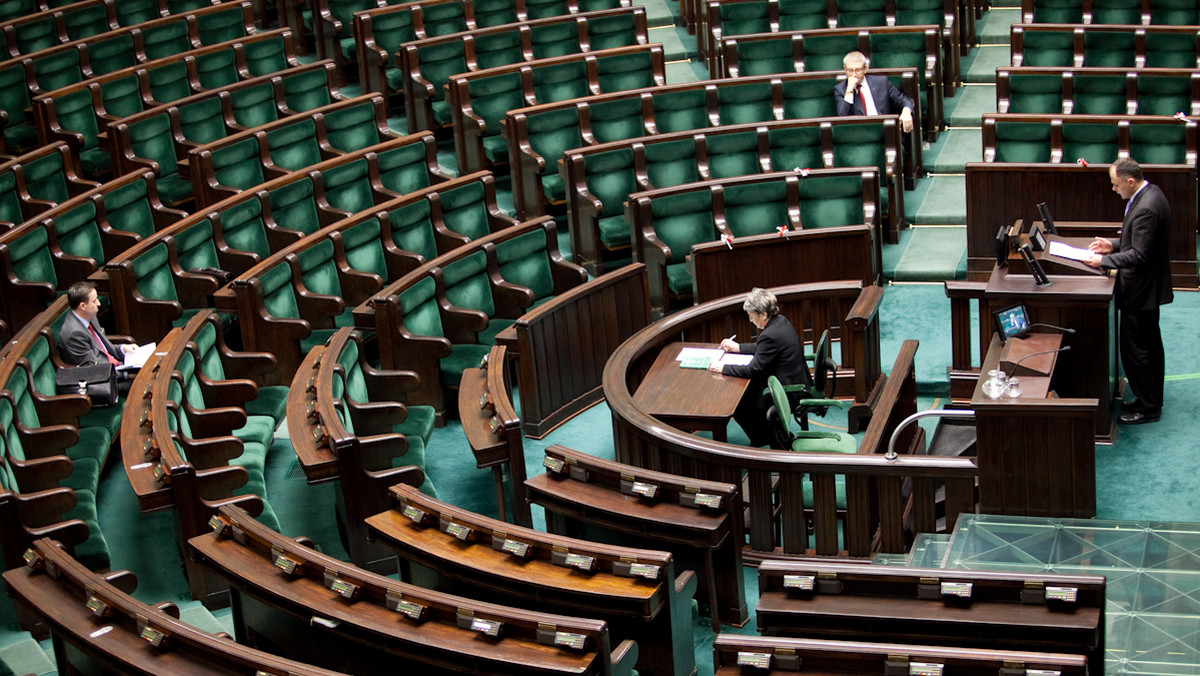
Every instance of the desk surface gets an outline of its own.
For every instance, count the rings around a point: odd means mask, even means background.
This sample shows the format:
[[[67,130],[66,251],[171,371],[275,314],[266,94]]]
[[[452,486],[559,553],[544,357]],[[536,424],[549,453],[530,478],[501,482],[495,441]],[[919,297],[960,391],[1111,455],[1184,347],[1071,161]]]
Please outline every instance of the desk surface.
[[[675,359],[684,347],[716,347],[712,344],[690,343],[671,343],[664,347],[633,396],[633,404],[650,415],[670,421],[694,424],[702,424],[727,421],[733,414],[749,382],[747,379],[721,375],[704,369],[682,369]]]

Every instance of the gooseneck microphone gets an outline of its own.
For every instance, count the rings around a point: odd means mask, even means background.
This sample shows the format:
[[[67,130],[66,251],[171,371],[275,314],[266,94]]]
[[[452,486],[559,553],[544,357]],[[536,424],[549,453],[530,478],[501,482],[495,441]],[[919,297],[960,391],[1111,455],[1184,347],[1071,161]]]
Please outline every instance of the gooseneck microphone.
[[[1011,372],[1005,376],[1009,377],[1015,373],[1018,366],[1026,360],[1036,356],[1063,352],[1071,350],[1071,346],[1064,346],[1057,349],[1049,350],[1045,350],[1028,354],[1013,364]]]
[[[1058,330],[1068,334],[1074,334],[1076,329],[1065,327],[1063,327],[1046,323],[1038,323],[1032,323],[1028,326],[1032,327],[1037,326],[1049,328]]]

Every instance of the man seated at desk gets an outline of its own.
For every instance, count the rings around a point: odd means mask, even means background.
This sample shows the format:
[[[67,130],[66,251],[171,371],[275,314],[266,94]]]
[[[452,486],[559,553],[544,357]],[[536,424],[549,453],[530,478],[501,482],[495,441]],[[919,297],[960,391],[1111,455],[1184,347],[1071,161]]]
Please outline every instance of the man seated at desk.
[[[115,368],[123,362],[124,354],[135,351],[138,346],[132,343],[115,345],[109,340],[96,319],[100,306],[96,286],[92,282],[80,281],[69,287],[67,294],[70,311],[64,319],[60,331],[58,346],[61,358],[69,364],[76,366],[109,363]],[[129,391],[131,373],[124,371],[117,371],[118,392],[123,395]]]
[[[887,115],[898,114],[902,132],[911,132],[913,128],[913,102],[893,85],[886,76],[878,75],[867,76],[867,71],[869,64],[867,57],[860,51],[851,51],[842,59],[847,79],[835,85],[834,92],[839,116],[864,115]]]
[[[749,384],[734,413],[734,418],[748,436],[750,446],[778,445],[773,431],[775,427],[768,422],[766,414],[773,403],[766,381],[771,374],[777,376],[783,385],[811,385],[812,381],[805,359],[803,345],[789,320],[780,314],[776,295],[761,288],[753,288],[742,305],[750,321],[760,331],[757,340],[740,344],[732,338],[724,339],[720,346],[724,351],[754,355],[748,365],[724,365],[714,362],[709,365],[709,370],[726,375],[750,379]]]

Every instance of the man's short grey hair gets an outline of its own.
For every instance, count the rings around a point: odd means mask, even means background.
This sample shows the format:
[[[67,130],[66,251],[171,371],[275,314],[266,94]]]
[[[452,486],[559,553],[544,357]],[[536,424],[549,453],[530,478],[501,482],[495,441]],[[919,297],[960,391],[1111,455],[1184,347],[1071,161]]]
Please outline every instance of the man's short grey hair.
[[[850,63],[861,62],[864,68],[869,66],[869,58],[860,51],[853,51],[846,54],[843,59],[843,67],[847,67]]]
[[[765,314],[769,318],[775,316],[779,310],[777,299],[774,294],[762,288],[755,287],[750,291],[743,304],[743,310],[747,312],[752,312]]]

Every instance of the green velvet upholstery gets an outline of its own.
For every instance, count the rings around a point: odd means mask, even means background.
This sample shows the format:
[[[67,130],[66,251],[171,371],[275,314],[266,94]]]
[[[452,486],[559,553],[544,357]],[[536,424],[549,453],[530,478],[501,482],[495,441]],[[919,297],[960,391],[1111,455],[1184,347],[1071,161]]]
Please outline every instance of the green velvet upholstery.
[[[39,335],[31,344],[25,355],[32,380],[32,390],[42,397],[50,397],[58,393],[55,378],[56,368],[51,356],[53,347],[45,335]],[[111,438],[115,439],[119,430],[123,405],[105,408],[93,408],[78,419],[78,427],[82,429],[95,427],[104,430]]]
[[[49,152],[27,161],[23,161],[16,170],[22,176],[26,190],[30,196],[36,199],[57,204],[67,201],[71,196],[67,181],[67,171],[64,165],[64,155],[57,152]]]
[[[897,25],[935,25],[944,28],[945,24],[944,3],[940,0],[895,0],[895,19]]]
[[[754,2],[741,2],[723,3],[716,5],[716,12],[712,26],[715,34],[719,27],[721,37],[745,35],[772,32],[773,28],[768,2],[752,1]],[[822,5],[822,15],[824,9]]]
[[[1013,72],[1008,75],[1009,97],[1009,107],[1007,112],[1030,114],[1055,114],[1063,112],[1062,77],[1056,74],[1030,74]]]
[[[831,227],[865,223],[862,181],[860,176],[812,176],[801,178],[799,183],[801,227],[808,228]]]
[[[399,85],[401,73],[392,57],[399,53],[401,44],[414,40],[416,36],[413,21],[413,12],[405,10],[375,13],[363,20],[363,24],[369,27],[369,34],[375,46],[388,54],[384,77],[392,91],[400,89]]]
[[[667,264],[683,264],[686,257],[690,252],[692,245],[712,241],[717,237],[713,216],[711,193],[706,189],[665,194],[657,197],[651,203],[652,228],[656,236],[671,251]]]
[[[1037,0],[1034,6],[1033,23],[1083,23],[1082,0]]]
[[[445,97],[445,86],[453,75],[468,72],[465,53],[465,42],[461,40],[451,40],[427,45],[417,44],[415,51],[415,62],[422,77],[433,86],[434,92],[431,101],[443,101]]]
[[[431,178],[426,162],[426,153],[424,143],[417,142],[403,145],[375,154],[375,165],[381,184],[387,189],[398,194],[407,194],[432,185]]]
[[[237,65],[237,59],[233,50],[221,50],[219,51],[202,53],[193,58],[197,77],[201,89],[210,90],[217,89],[240,81]],[[257,75],[264,73],[253,73]]]
[[[275,87],[269,80],[248,86],[237,87],[236,94],[228,97],[235,122],[243,128],[257,127],[280,119],[280,112],[275,100]],[[204,97],[199,100],[206,103],[205,107],[214,121],[212,127],[216,128],[215,122],[220,121],[223,129],[224,121],[214,116],[221,110],[221,101],[217,98]],[[185,133],[185,137],[198,143],[208,143],[221,136],[211,137],[206,140],[201,140]]]
[[[1191,26],[1200,25],[1200,8],[1191,0],[1150,0],[1150,12],[1151,24],[1158,25]]]
[[[601,143],[646,135],[642,117],[641,101],[636,98],[623,97],[611,101],[589,104],[590,130],[597,143]],[[658,120],[658,106],[663,100],[662,95],[655,95],[652,99]],[[659,128],[665,133],[667,129]]]
[[[289,65],[286,43],[282,35],[268,40],[249,40],[243,43],[241,49],[242,55],[246,69],[252,77],[270,74],[287,69]]]
[[[371,207],[374,203],[368,160],[363,158],[334,166],[321,172],[322,193],[327,203],[336,208],[351,214]]]
[[[1085,66],[1090,67],[1109,67],[1132,68],[1136,65],[1135,30],[1126,31],[1084,31],[1084,46]]]
[[[791,0],[785,3],[780,3],[779,14],[779,31],[785,31],[806,30],[828,28],[827,5],[824,0]]]
[[[836,0],[837,18],[837,27],[883,26],[887,24],[887,8],[884,0]]]
[[[794,72],[798,72],[791,36],[783,36],[767,39],[738,41],[736,47],[737,72],[740,77]]]
[[[5,171],[0,174],[0,231],[6,230],[19,223],[24,222],[25,218],[17,188],[16,173],[12,171]]]
[[[490,200],[486,200],[487,192],[483,182],[472,182],[451,189],[438,191],[438,200],[441,206],[442,223],[450,230],[474,240],[490,234],[490,225],[487,212]]]
[[[711,124],[708,118],[706,96],[704,90],[694,90],[672,91],[654,92],[652,100],[655,120],[658,133],[668,133],[676,131],[683,131],[706,127]]]
[[[226,369],[221,354],[221,346],[216,324],[207,321],[192,338],[199,356],[200,370],[210,379],[219,381],[228,379],[231,374]],[[268,416],[276,420],[276,426],[286,418],[286,401],[289,387],[283,385],[274,386],[258,386],[256,396],[244,404],[247,414]]]
[[[205,45],[212,45],[246,36],[244,17],[241,7],[235,4],[220,11],[210,11],[197,14],[195,20],[196,31],[201,43]]]
[[[306,247],[295,254],[295,264],[298,268],[300,279],[305,289],[312,293],[343,298],[343,290],[340,283],[338,267],[334,257],[335,247],[331,240],[326,239],[314,245]],[[353,325],[353,319],[351,315],[352,305],[348,303],[349,307],[339,316],[331,318],[336,326],[344,326]]]
[[[689,138],[658,142],[644,146],[644,170],[651,188],[660,188],[680,185],[700,180],[697,164],[695,143]]]
[[[1125,115],[1127,111],[1126,98],[1126,84],[1124,75],[1090,75],[1086,73],[1075,73],[1074,78],[1074,100],[1075,104],[1072,113],[1080,114]]]
[[[1092,24],[1098,24],[1136,25],[1141,23],[1141,0],[1092,0]]]
[[[1131,124],[1129,132],[1130,155],[1147,164],[1185,164],[1187,160],[1186,129],[1182,124],[1165,123],[1163,124]]]
[[[219,185],[237,189],[243,189],[255,186],[265,181],[257,138],[251,136],[232,143],[213,148],[210,153],[213,175]]]
[[[996,152],[995,161],[1000,162],[1035,163],[1049,162],[1051,154],[1050,139],[1051,130],[1048,124],[1017,122],[997,122],[995,126],[996,134]]]
[[[141,254],[131,260],[136,278],[136,287],[139,295],[150,300],[158,300],[179,301],[174,277],[170,265],[170,256],[167,243],[159,242],[143,250]]]
[[[435,37],[464,31],[470,28],[467,21],[466,10],[463,2],[444,2],[442,3],[432,3],[427,6],[417,5],[413,7],[413,12],[416,17],[413,24],[423,26],[423,37]]]
[[[290,181],[267,192],[264,198],[263,208],[270,211],[270,221],[275,227],[297,232],[304,236],[317,231],[321,226],[314,195],[314,186],[311,178],[306,177],[301,179]]]
[[[348,228],[341,229],[340,236],[343,250],[346,261],[352,270],[374,274],[385,280],[389,278],[388,270],[381,233],[381,225],[379,219],[371,217],[363,220]]]
[[[827,79],[786,81],[782,83],[784,119],[804,119],[816,117],[827,117],[837,115],[836,103],[831,93],[833,87],[836,83],[836,78],[831,77]]]
[[[1053,31],[1035,30],[1023,32],[1023,56],[1022,65],[1040,67],[1069,67],[1073,66],[1074,38],[1071,30]]]
[[[762,170],[759,161],[757,132],[752,130],[734,133],[716,134],[705,138],[706,161],[711,178],[728,178],[758,173]]]
[[[10,46],[15,46],[18,54],[27,55],[60,44],[57,22],[54,16],[47,15],[34,20],[24,22],[19,25],[19,29],[12,32],[12,45],[7,44],[7,33],[5,33],[4,54],[8,55]]]
[[[47,227],[52,227],[60,250],[69,256],[90,259],[98,268],[106,260],[99,225],[96,219],[96,208],[93,202],[83,202],[70,209],[59,210],[55,218],[47,223]]]
[[[778,420],[782,437],[789,440],[787,447],[794,451],[803,452],[838,453],[852,454],[857,452],[857,441],[849,434],[833,431],[792,430],[791,422],[793,407],[789,397],[789,392],[795,392],[801,397],[806,397],[812,394],[801,386],[783,386],[776,376],[768,376],[768,388],[772,396],[774,417],[768,412],[768,418]],[[811,506],[811,502],[807,502],[805,506]]]
[[[584,62],[577,60],[569,60],[565,62],[531,68],[534,100],[539,103],[548,103],[582,97],[592,93],[588,86],[588,69]],[[603,87],[601,91],[613,91]]]
[[[182,384],[184,399],[188,407],[197,411],[200,416],[205,409],[230,406],[239,407],[236,402],[207,401],[202,386],[196,375],[198,365],[192,351],[183,351],[177,362],[174,375]],[[255,443],[265,450],[270,445],[278,422],[270,416],[246,414],[245,425],[228,431],[234,436],[248,444]],[[257,465],[261,472],[263,467],[257,464],[265,459],[265,454],[257,458],[247,457],[245,461]]]
[[[438,255],[429,202],[425,200],[417,200],[386,212],[394,243],[401,249],[419,255],[426,261],[431,260]]]
[[[178,172],[178,158],[176,154],[175,144],[171,135],[171,121],[167,112],[158,114],[125,123],[124,127],[127,131],[130,144],[129,150],[135,157],[157,163],[157,178],[156,185],[163,199],[170,204],[190,199],[192,195],[192,186],[190,181],[181,177]]]
[[[376,119],[376,107],[372,99],[355,105],[330,111],[325,113],[322,127],[326,141],[336,150],[347,152],[358,150],[383,142],[388,139],[381,135]]]
[[[176,101],[186,97],[193,93],[186,64],[181,60],[171,60],[146,69],[151,96],[154,100],[162,102]]]
[[[726,225],[735,237],[773,233],[778,226],[791,226],[788,212],[787,187],[785,181],[773,181],[756,184],[736,184],[724,186],[722,192]]]
[[[544,195],[550,200],[557,201],[565,198],[565,189],[562,178],[558,171],[558,161],[565,151],[583,146],[584,144],[578,125],[578,114],[574,108],[557,108],[541,114],[531,115],[526,118],[526,126],[529,144],[533,152],[545,160],[541,176]]]
[[[1197,64],[1197,47],[1194,35],[1186,34],[1155,34],[1146,41],[1145,66],[1150,67],[1166,67],[1195,69]]]
[[[1080,158],[1090,164],[1107,165],[1117,160],[1118,140],[1118,125],[1092,124],[1077,124],[1066,121],[1062,126],[1063,162],[1073,162]]]
[[[399,293],[398,298],[404,330],[413,335],[442,337],[443,331],[440,314],[435,296],[436,284],[430,276],[419,280]]]
[[[799,169],[823,168],[822,148],[819,127],[813,126],[796,127],[772,129],[768,131],[769,154],[772,171],[785,171]]]
[[[183,21],[176,21],[161,24],[148,26],[141,30],[143,49],[146,58],[150,60],[168,57],[193,48],[191,42],[187,24]]]
[[[568,4],[563,0],[526,0],[526,9],[530,18],[542,18],[562,15],[568,13]]]
[[[216,222],[225,245],[236,251],[254,253],[260,261],[272,253],[267,235],[267,228],[263,218],[261,203],[255,198],[240,200],[224,209],[213,213],[212,217]]]
[[[490,27],[514,23],[519,20],[516,10],[516,5],[510,0],[476,0],[472,5],[475,25],[481,27]],[[537,12],[530,11],[526,16],[531,19],[536,18]]]
[[[833,167],[873,167],[878,170],[879,182],[879,202],[884,213],[890,213],[890,206],[888,198],[888,158],[886,152],[884,127],[877,123],[864,123],[860,124],[840,124],[831,126],[831,133],[833,141]]]
[[[842,71],[844,54],[859,49],[856,34],[836,35],[827,35],[815,34],[805,38],[803,44],[803,70],[807,72],[818,71]],[[872,43],[870,56],[873,67],[880,68],[886,67],[876,50],[874,43]],[[798,68],[792,68],[784,72],[796,72]],[[923,70],[923,58],[918,71]],[[833,99],[832,94],[828,98]]]
[[[496,258],[501,280],[531,289],[534,297],[533,306],[555,294],[555,288],[551,264],[551,252],[548,248],[546,235],[542,230],[537,230],[496,243]]]
[[[42,92],[48,92],[80,82],[84,79],[82,67],[78,50],[57,50],[32,56],[34,76],[38,89]]]
[[[588,45],[590,50],[594,51],[635,44],[635,29],[637,22],[633,14],[626,13],[615,15],[589,18],[587,24]],[[539,53],[535,43],[535,56]]]
[[[72,460],[75,466],[71,476],[64,480],[64,485],[77,489],[95,489],[98,484],[100,468],[107,458],[113,435],[104,427],[89,427],[77,428],[78,436],[76,443],[64,448],[46,448],[37,440],[36,431],[44,426],[29,386],[28,377],[24,369],[17,369],[3,387],[9,394],[14,404],[15,417],[14,421],[20,423],[15,440],[10,436],[8,446],[10,454],[20,446],[37,450],[36,457],[41,457],[48,453],[62,453]]]
[[[372,399],[364,370],[365,358],[362,354],[355,340],[349,340],[337,357],[342,378],[333,380],[333,397],[347,400],[353,410],[354,404],[370,403]],[[434,408],[430,406],[405,406],[406,417],[403,421],[393,426],[392,431],[406,436],[409,440],[409,453],[404,456],[410,464],[415,464],[424,469],[424,448],[432,433],[436,417]],[[353,421],[344,418],[349,430],[353,430]],[[414,447],[419,447],[419,456],[413,453]]]
[[[1190,113],[1192,111],[1191,76],[1162,76],[1143,74],[1137,78],[1137,114],[1142,115],[1161,115],[1172,116],[1180,112]]]
[[[313,69],[307,68],[300,68],[278,73],[276,81],[281,85],[283,101],[289,111],[301,112],[327,105],[334,102],[330,92],[332,88],[329,82],[327,69],[321,68]]]
[[[605,93],[631,90],[655,86],[659,83],[655,80],[653,53],[649,51],[641,51],[619,56],[609,55],[596,57],[597,79],[600,92]],[[558,93],[554,99],[543,99],[539,94],[538,102],[544,103],[553,100],[564,100],[571,97]]]
[[[612,249],[630,246],[630,229],[624,218],[623,204],[629,195],[637,190],[636,176],[630,170],[634,165],[633,151],[628,148],[621,148],[610,152],[585,155],[584,162],[587,191],[601,204],[597,225],[602,246]]]
[[[155,229],[154,216],[149,194],[150,188],[146,180],[135,180],[105,191],[102,196],[103,218],[109,226],[119,231],[130,232],[144,238],[154,233]]]
[[[919,32],[908,32],[906,33],[875,33],[870,35],[869,40],[871,64],[873,68],[915,68],[923,90],[925,83],[924,78],[927,54],[924,34]]]
[[[93,105],[90,91],[81,89],[67,94],[55,97],[53,105],[58,126],[68,132],[73,132],[81,135],[82,145],[73,148],[79,155],[80,165],[85,173],[96,175],[109,172],[112,167],[111,159],[107,151],[99,147],[99,135],[100,131]]]
[[[10,154],[33,148],[37,143],[36,129],[32,124],[32,119],[23,112],[31,107],[28,89],[25,84],[26,77],[22,61],[10,60],[0,66],[0,109],[6,111],[8,118],[3,130],[4,144]]]
[[[118,22],[121,26],[130,26],[152,20],[161,16],[157,0],[126,0],[115,5]]]
[[[3,263],[6,268],[5,272],[10,275],[10,280],[15,283],[28,282],[48,282],[56,288],[59,286],[57,275],[49,245],[49,233],[45,227],[33,227],[22,234],[8,239],[4,250]]]
[[[489,317],[488,327],[478,333],[477,342],[489,346],[495,344],[495,334],[512,323],[512,319],[497,319],[486,255],[483,251],[478,251],[443,266],[442,271],[445,296],[453,306],[480,311]]]
[[[717,87],[717,108],[721,125],[727,125],[760,122],[774,119],[772,87],[768,81],[749,84],[727,84]]]
[[[304,117],[289,123],[270,129],[265,134],[266,143],[271,162],[277,167],[293,171],[318,163],[323,159],[318,139],[315,119]],[[257,184],[229,183],[221,181],[223,185],[244,189]],[[260,171],[257,176],[264,176]]]

